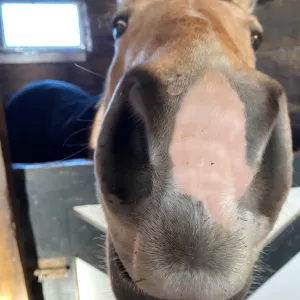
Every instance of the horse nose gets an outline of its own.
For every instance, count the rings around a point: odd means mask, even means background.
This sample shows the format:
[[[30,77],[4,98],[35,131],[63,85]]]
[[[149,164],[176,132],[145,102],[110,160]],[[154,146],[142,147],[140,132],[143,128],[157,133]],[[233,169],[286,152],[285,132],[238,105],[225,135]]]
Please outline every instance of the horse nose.
[[[150,157],[151,139],[153,135],[153,120],[152,116],[156,98],[157,84],[155,78],[149,73],[143,70],[132,70],[121,79],[106,112],[99,134],[96,152],[96,172],[104,200],[108,203],[111,203],[113,208],[117,210],[122,214],[126,210],[128,206],[124,206],[120,208],[119,204],[126,205],[135,205],[144,199],[149,198],[151,194],[153,185],[153,168]]]

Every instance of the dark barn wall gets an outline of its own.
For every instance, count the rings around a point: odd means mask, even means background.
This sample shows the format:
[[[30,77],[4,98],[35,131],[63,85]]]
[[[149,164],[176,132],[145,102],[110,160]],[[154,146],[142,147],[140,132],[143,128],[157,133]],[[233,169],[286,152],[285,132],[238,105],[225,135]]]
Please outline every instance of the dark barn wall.
[[[265,0],[265,4],[259,7],[257,14],[264,27],[265,32],[264,37],[264,43],[258,54],[257,65],[258,69],[275,78],[283,85],[286,90],[289,102],[289,109],[294,133],[298,133],[295,141],[297,149],[300,149],[300,14],[300,0]]]
[[[0,66],[0,86],[5,100],[13,93],[30,81],[49,78],[64,80],[78,85],[90,92],[97,92],[101,91],[103,84],[103,78],[105,75],[113,54],[113,41],[111,37],[108,24],[109,16],[113,13],[115,0],[86,0],[88,7],[93,41],[94,51],[88,58],[87,63],[80,63],[80,65],[90,70],[103,76],[97,76],[81,70],[72,63],[33,64],[19,65],[5,65]],[[258,54],[257,65],[259,69],[277,79],[283,84],[286,89],[290,103],[291,115],[294,123],[300,112],[300,19],[299,15],[300,9],[300,0],[261,0],[257,13],[265,29],[264,43]],[[298,124],[300,124],[300,116],[298,118]]]

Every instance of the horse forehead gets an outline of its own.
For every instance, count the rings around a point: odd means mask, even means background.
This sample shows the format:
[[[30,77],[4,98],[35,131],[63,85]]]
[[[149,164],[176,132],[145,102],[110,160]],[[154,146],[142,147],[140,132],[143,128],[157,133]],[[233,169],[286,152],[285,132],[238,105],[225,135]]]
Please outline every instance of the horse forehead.
[[[195,8],[202,4],[203,5],[212,5],[216,4],[216,3],[221,0],[128,0],[122,2],[126,5],[124,6],[129,6],[143,8],[143,7],[157,4],[162,5],[167,5],[174,8],[178,7],[183,6],[190,8]]]
[[[134,1],[129,1],[129,5],[124,5],[137,11],[144,12],[144,10],[147,10],[147,19],[151,19],[151,15],[153,14],[153,16],[162,15],[166,13],[170,15],[175,14],[175,15],[182,14],[186,14],[192,11],[192,17],[193,14],[203,10],[207,12],[209,11],[216,15],[220,14],[223,20],[222,13],[226,12],[231,14],[236,17],[242,18],[247,16],[248,14],[236,5],[232,5],[231,1],[221,0],[138,0]],[[144,15],[142,16],[146,19]],[[195,17],[197,14],[194,14]]]
[[[161,43],[165,46],[169,44],[177,43],[179,47],[189,47],[191,40],[194,47],[197,39],[199,42],[202,36],[224,46],[226,51],[235,53],[244,56],[248,51],[248,43],[244,43],[249,27],[249,15],[244,11],[226,1],[214,0],[206,1],[208,0],[157,0],[151,1],[147,0],[143,0],[133,7],[138,17],[137,22],[133,22],[135,26],[134,35],[129,37],[136,40],[135,46],[148,45],[151,39],[151,47]],[[185,43],[183,44],[177,42],[184,37]],[[137,30],[143,33],[137,38]],[[145,18],[145,12],[147,12],[147,18]],[[145,30],[148,32],[144,35]],[[180,39],[175,38],[180,36]]]
[[[188,4],[190,1],[179,0],[173,1],[162,1],[158,0],[145,5],[139,5],[133,9],[131,28],[126,44],[126,49],[141,51],[141,49],[156,49],[160,47],[164,48],[170,45],[186,49],[190,50],[191,47],[200,46],[202,37],[205,37],[216,42],[220,41],[220,36],[228,33],[224,25],[224,18],[221,16],[227,15],[226,20],[231,20],[230,12],[218,5],[202,5],[192,6]],[[170,50],[173,52],[178,52],[174,47]],[[145,19],[145,12],[147,17]]]

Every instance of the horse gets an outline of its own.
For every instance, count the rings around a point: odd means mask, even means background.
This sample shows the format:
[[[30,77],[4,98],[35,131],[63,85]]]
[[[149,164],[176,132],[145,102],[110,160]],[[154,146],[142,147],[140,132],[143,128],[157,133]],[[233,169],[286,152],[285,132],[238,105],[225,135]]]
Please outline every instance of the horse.
[[[94,147],[96,189],[108,226],[106,245],[106,257],[109,277],[114,295],[119,300],[240,300],[245,298],[253,280],[253,273],[263,248],[263,243],[278,217],[292,184],[292,147],[290,123],[285,90],[279,82],[256,69],[255,55],[263,40],[263,29],[255,15],[256,0],[119,0],[111,25],[115,48],[114,55],[106,77],[103,102],[94,123],[91,143]]]

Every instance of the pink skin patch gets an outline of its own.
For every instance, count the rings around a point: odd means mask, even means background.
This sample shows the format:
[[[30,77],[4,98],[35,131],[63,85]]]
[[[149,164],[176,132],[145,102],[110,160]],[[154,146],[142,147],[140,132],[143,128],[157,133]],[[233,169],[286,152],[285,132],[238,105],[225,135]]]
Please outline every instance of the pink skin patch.
[[[179,192],[187,194],[204,203],[208,211],[215,221],[224,225],[229,223],[234,214],[238,199],[244,194],[254,175],[253,170],[247,165],[246,156],[246,121],[244,113],[244,106],[237,94],[222,75],[218,73],[209,73],[190,88],[185,96],[181,107],[176,117],[175,128],[169,151],[173,164],[173,177]]]
[[[137,274],[135,274],[136,272],[135,273],[137,266],[137,258],[138,250],[140,246],[140,234],[141,233],[137,232],[135,238],[133,250],[133,257],[132,261],[133,267],[134,276],[136,279]]]

